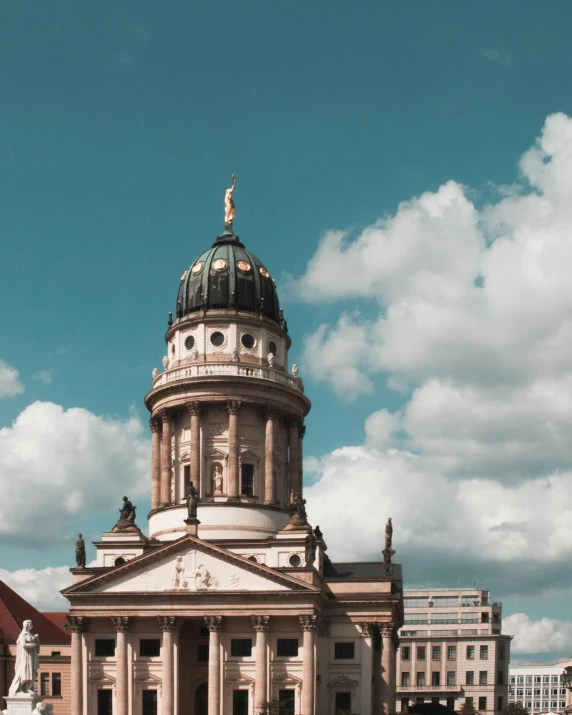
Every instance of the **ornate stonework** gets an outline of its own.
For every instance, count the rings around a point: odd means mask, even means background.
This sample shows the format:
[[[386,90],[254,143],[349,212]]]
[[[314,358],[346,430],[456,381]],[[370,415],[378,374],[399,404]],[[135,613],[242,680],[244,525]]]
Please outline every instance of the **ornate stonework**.
[[[172,632],[176,631],[180,626],[180,622],[179,618],[172,616],[157,616],[157,620],[158,620],[161,631],[166,632],[164,631]]]
[[[222,629],[223,620],[223,616],[204,616],[205,627],[211,632],[213,631],[218,632]]]
[[[79,616],[67,615],[66,618],[66,623],[64,627],[66,631],[73,633],[81,633],[87,630],[89,623],[89,619],[83,616]]]
[[[300,625],[302,631],[312,631],[316,630],[318,623],[318,617],[315,615],[300,615],[298,617]]]
[[[117,632],[124,633],[128,631],[132,620],[130,617],[120,616],[112,616],[111,619],[113,626]]]
[[[252,616],[251,618],[254,630],[258,632],[265,632],[269,629],[270,618],[267,616]]]

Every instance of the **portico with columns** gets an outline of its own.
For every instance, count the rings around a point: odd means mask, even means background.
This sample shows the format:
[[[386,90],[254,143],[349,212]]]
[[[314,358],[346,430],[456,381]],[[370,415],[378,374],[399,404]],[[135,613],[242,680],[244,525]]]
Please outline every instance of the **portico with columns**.
[[[175,318],[169,315],[163,371],[155,370],[145,403],[150,412],[151,462],[151,507],[144,530],[141,517],[121,520],[96,543],[97,565],[72,569],[74,584],[63,592],[71,604],[68,626],[72,639],[72,710],[77,715],[256,715],[264,703],[278,700],[290,715],[334,715],[343,709],[355,713],[389,715],[395,711],[396,632],[402,621],[401,568],[394,563],[337,563],[329,557],[324,535],[310,524],[303,497],[303,441],[310,405],[296,367],[289,373],[290,339],[271,273],[228,227],[184,272],[178,289]]]

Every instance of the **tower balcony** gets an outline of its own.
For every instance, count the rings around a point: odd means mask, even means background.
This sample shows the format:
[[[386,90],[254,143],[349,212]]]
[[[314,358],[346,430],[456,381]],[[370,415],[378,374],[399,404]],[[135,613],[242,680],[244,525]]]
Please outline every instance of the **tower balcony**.
[[[179,366],[165,370],[154,378],[152,382],[152,390],[177,381],[202,380],[206,378],[219,376],[226,378],[238,377],[269,381],[286,386],[300,394],[304,393],[303,383],[301,379],[290,375],[282,370],[268,367],[243,364],[236,362],[221,361],[195,364],[184,366]]]

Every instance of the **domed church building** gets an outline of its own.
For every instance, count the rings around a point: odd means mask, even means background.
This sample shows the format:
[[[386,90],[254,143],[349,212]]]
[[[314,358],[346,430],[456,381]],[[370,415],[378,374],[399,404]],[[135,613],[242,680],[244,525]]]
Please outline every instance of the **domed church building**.
[[[170,313],[162,371],[154,370],[151,388],[145,397],[152,437],[151,498],[147,535],[139,528],[144,520],[125,496],[117,523],[96,542],[97,566],[87,568],[80,549],[72,586],[63,591],[70,603],[67,629],[71,634],[71,712],[76,715],[255,715],[261,711],[286,715],[335,715],[340,712],[387,715],[395,712],[396,634],[403,621],[401,566],[392,563],[392,527],[389,519],[382,561],[339,564],[327,551],[326,538],[307,513],[303,493],[302,450],[305,418],[311,406],[296,366],[289,367],[290,340],[271,269],[247,249],[233,230],[233,185],[227,192],[225,231],[183,271],[177,293],[175,318]]]

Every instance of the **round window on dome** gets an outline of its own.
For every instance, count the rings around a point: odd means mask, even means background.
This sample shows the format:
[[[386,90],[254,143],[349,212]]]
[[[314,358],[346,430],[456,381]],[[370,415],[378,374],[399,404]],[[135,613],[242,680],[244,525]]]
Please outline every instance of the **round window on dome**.
[[[225,341],[225,337],[223,333],[219,331],[218,331],[211,333],[210,340],[212,345],[216,347],[219,347],[223,345]]]
[[[260,265],[259,270],[260,274],[265,278],[269,278],[270,276],[269,272],[263,267],[261,266]]]
[[[275,356],[277,355],[277,347],[275,342],[271,341],[268,344],[268,352]]]
[[[243,260],[239,260],[241,261],[238,261],[237,265],[240,271],[244,273],[249,273],[251,270],[251,265],[247,262]]]
[[[186,338],[185,343],[185,347],[187,350],[191,350],[194,348],[195,344],[195,340],[194,336],[190,335]]]
[[[221,258],[215,260],[212,264],[213,269],[218,272],[222,271],[226,268],[227,264],[225,260]]]
[[[241,336],[241,342],[244,348],[249,349],[253,349],[256,343],[255,337],[250,334],[246,333]]]
[[[199,275],[202,271],[204,267],[204,264],[199,262],[199,263],[194,264],[191,270],[194,276],[195,275]]]
[[[292,554],[289,558],[289,562],[290,566],[295,567],[299,567],[301,564],[301,559],[299,555],[297,554]]]

